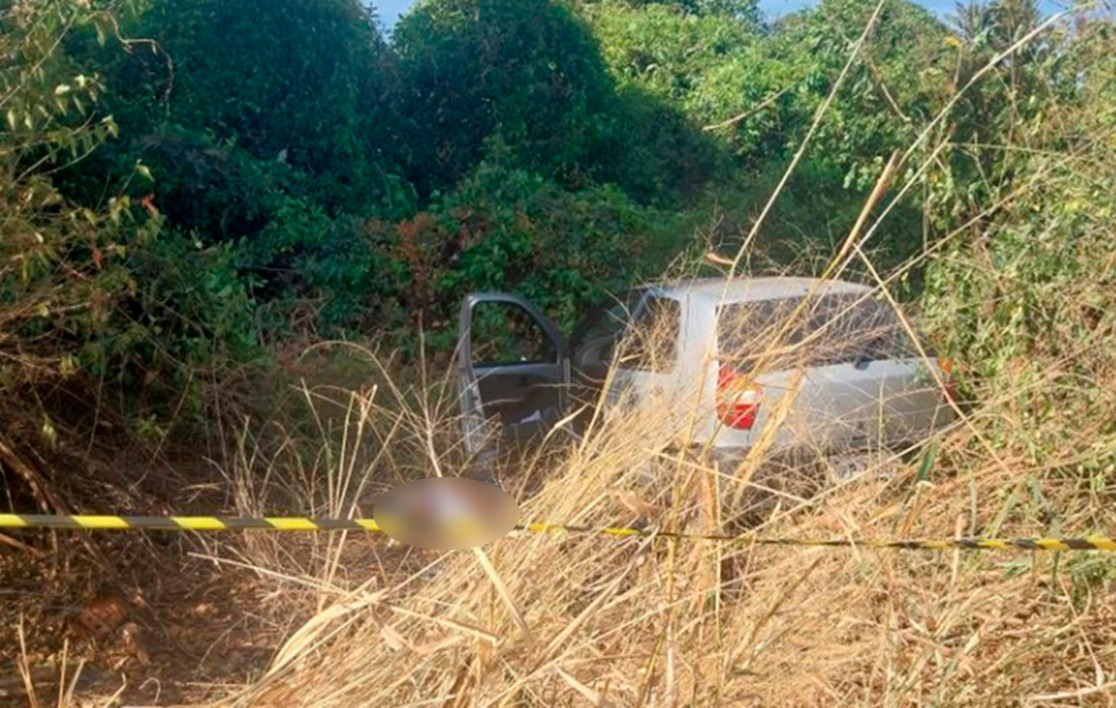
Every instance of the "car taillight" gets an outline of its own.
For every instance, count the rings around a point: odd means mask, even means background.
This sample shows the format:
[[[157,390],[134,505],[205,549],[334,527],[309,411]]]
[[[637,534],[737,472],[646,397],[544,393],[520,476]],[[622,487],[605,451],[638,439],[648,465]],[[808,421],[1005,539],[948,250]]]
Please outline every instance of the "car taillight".
[[[729,427],[740,430],[751,430],[755,423],[759,410],[762,387],[749,383],[744,376],[726,367],[721,367],[718,378],[717,403],[717,413],[722,422]]]
[[[956,381],[953,375],[954,368],[954,364],[951,360],[939,356],[938,361],[939,368],[943,375],[944,391],[949,400],[955,403],[959,402],[959,393]]]

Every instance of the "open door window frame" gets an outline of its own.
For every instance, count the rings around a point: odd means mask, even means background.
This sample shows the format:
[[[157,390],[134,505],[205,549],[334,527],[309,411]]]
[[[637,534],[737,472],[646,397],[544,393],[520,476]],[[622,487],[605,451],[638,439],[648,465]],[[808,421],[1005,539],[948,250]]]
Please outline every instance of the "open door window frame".
[[[493,292],[475,292],[464,296],[460,313],[458,345],[458,384],[463,416],[462,420],[465,448],[470,456],[482,462],[494,452],[487,438],[488,417],[485,412],[479,386],[479,378],[473,361],[472,324],[474,308],[483,303],[495,303],[515,306],[525,310],[554,345],[557,357],[553,365],[560,368],[560,381],[558,395],[559,412],[564,412],[568,404],[568,387],[570,383],[570,361],[567,341],[558,328],[539,308],[522,296],[513,293]],[[549,364],[528,364],[524,366],[544,366]],[[514,367],[516,363],[509,363],[501,366]]]

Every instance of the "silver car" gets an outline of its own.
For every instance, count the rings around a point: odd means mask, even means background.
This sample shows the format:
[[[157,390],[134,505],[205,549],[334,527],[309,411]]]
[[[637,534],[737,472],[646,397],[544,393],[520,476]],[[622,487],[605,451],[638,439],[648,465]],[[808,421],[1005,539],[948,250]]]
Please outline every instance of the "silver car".
[[[917,442],[954,420],[949,366],[910,338],[910,327],[864,285],[804,278],[714,279],[655,284],[635,289],[593,310],[567,339],[539,309],[517,294],[475,293],[465,297],[461,312],[458,371],[467,451],[475,455],[488,456],[502,444],[527,442],[549,432],[561,420],[576,432],[579,421],[566,418],[581,403],[617,408],[648,406],[679,435],[723,460],[736,460],[760,442],[772,452],[799,449],[852,451]]]

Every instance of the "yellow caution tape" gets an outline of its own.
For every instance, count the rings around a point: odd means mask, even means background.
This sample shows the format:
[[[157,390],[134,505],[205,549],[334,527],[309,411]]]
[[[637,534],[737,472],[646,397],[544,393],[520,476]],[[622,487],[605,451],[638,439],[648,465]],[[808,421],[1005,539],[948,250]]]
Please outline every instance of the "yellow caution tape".
[[[643,537],[698,541],[728,542],[750,545],[770,545],[812,547],[847,547],[890,548],[908,550],[944,550],[953,549],[986,550],[1116,551],[1116,540],[1102,535],[1092,535],[1076,538],[1016,538],[1010,539],[978,538],[902,539],[810,539],[767,537],[747,534],[739,536],[685,534],[648,529],[613,527],[598,528],[560,524],[533,523],[516,525],[516,530],[531,533],[557,532],[600,535],[616,537]],[[375,520],[295,517],[270,517],[256,518],[213,516],[109,516],[0,514],[0,528],[31,529],[179,531],[221,531],[254,530],[292,532],[353,531],[382,532]]]
[[[169,516],[165,517],[139,516],[28,515],[16,514],[0,514],[0,528],[94,530],[203,531],[263,530],[272,531],[323,531],[350,530],[379,532],[380,528],[374,520],[291,517],[267,517],[259,518],[204,516]]]

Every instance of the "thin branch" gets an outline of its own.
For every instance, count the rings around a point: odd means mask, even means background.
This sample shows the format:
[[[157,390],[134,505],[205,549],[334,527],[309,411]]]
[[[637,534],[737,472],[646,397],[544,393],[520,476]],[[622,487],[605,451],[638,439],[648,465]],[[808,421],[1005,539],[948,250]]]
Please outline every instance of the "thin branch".
[[[738,115],[721,122],[703,127],[704,132],[714,131],[723,128],[732,126],[746,119],[770,106],[781,97],[791,90],[797,84],[792,84],[770,96],[754,107]]]

